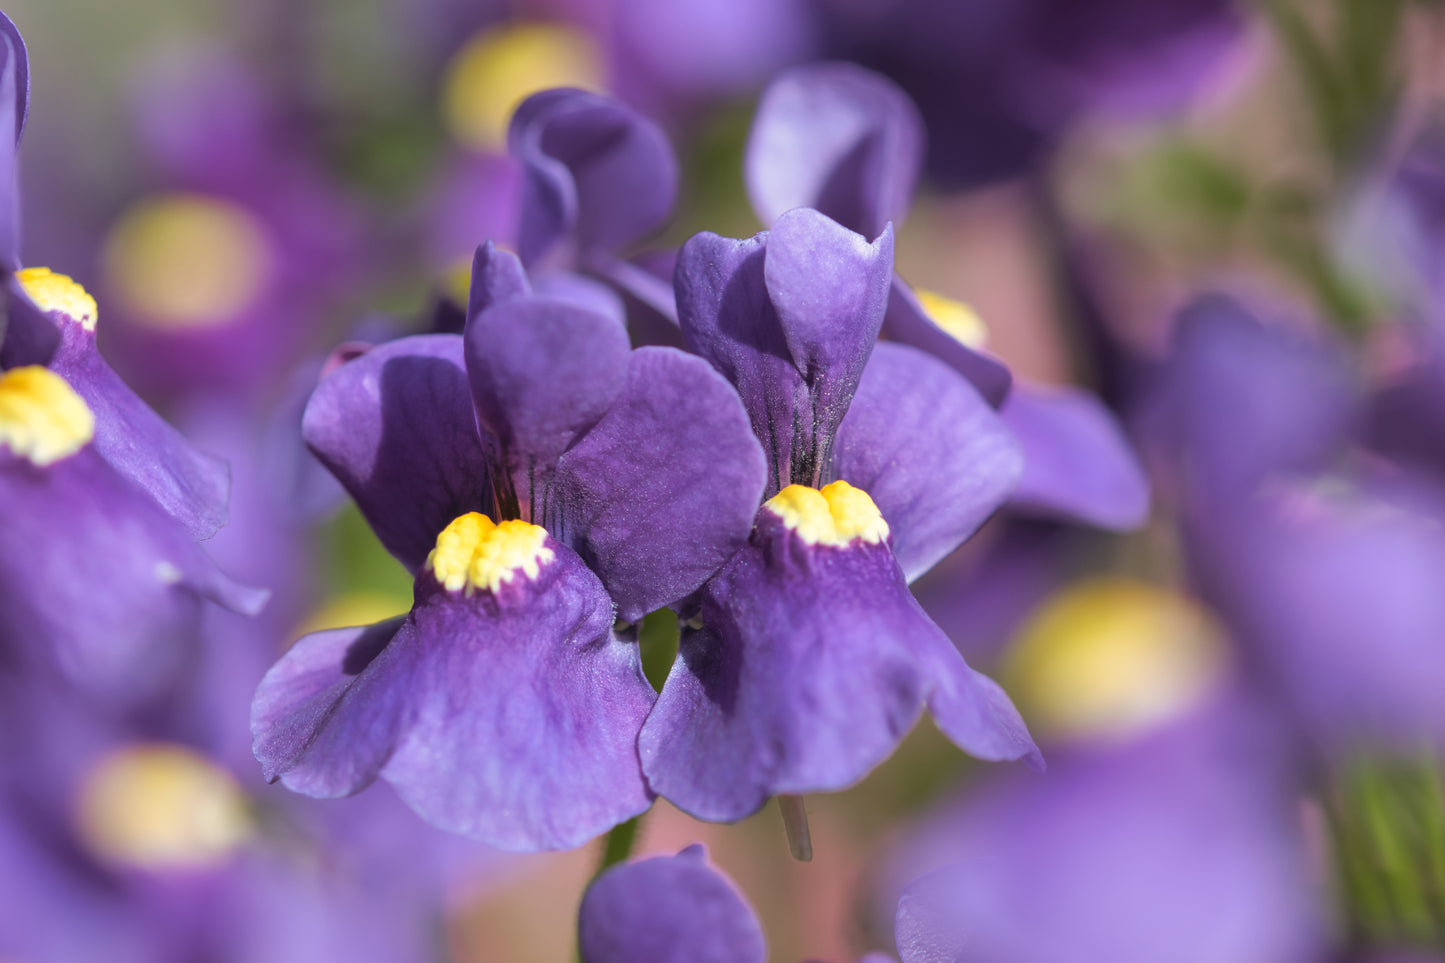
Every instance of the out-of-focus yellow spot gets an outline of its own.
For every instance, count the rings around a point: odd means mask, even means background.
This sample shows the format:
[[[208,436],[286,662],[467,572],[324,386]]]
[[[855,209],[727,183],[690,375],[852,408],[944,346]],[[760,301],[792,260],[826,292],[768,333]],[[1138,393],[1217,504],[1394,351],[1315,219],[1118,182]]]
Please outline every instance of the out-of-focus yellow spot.
[[[454,138],[464,146],[479,150],[498,150],[505,147],[510,119],[517,106],[534,92],[555,87],[574,87],[597,90],[603,87],[600,55],[587,34],[563,25],[538,23],[516,23],[490,29],[478,35],[456,54],[447,69],[443,91],[443,109],[445,121]]]
[[[874,544],[882,542],[889,535],[889,528],[870,496],[864,491],[840,480],[818,489],[796,484],[787,486],[763,506],[778,517],[807,544],[835,547],[844,547],[857,540]]]
[[[536,580],[542,567],[555,559],[555,552],[546,545],[547,533],[542,527],[520,520],[507,520],[495,524],[487,516],[474,512],[455,518],[438,537],[436,545],[425,562],[440,583],[450,592],[484,590],[496,593],[504,582],[511,582],[520,571],[529,580]]]
[[[16,274],[16,278],[27,296],[45,312],[60,312],[79,324],[88,331],[94,331],[98,318],[98,308],[94,298],[89,295],[81,285],[66,275],[57,274],[44,266],[20,269]]]
[[[225,324],[254,302],[268,283],[273,266],[272,253],[263,227],[252,214],[231,203],[199,194],[161,194],[138,202],[122,215],[105,241],[103,267],[107,284],[138,322],[162,330],[184,330]]]
[[[987,326],[978,313],[970,306],[929,290],[915,289],[914,294],[929,318],[944,331],[969,348],[982,349],[987,344],[989,332]]]
[[[94,438],[95,418],[86,403],[63,378],[42,366],[21,366],[0,374],[0,445],[40,467],[44,467],[76,453]]]
[[[89,849],[104,862],[147,870],[170,870],[200,868],[218,864],[248,838],[252,828],[243,793],[229,774],[190,749],[175,744],[155,743],[126,747],[106,757],[87,776],[80,789],[76,813],[78,833]]]
[[[448,297],[458,304],[465,308],[469,301],[470,295],[472,264],[472,258],[464,258],[449,267],[443,276],[442,283],[443,290]]]
[[[294,634],[296,638],[316,632],[339,628],[369,625],[386,620],[405,613],[409,607],[407,601],[390,594],[379,592],[350,592],[333,597],[307,616]]]
[[[1224,648],[1215,626],[1199,606],[1179,594],[1132,580],[1108,578],[1084,581],[1053,597],[1030,621],[1015,644],[1006,673],[1031,729],[1063,736],[1100,737],[1126,736],[1174,718],[1200,702],[1216,683],[1224,667]]]

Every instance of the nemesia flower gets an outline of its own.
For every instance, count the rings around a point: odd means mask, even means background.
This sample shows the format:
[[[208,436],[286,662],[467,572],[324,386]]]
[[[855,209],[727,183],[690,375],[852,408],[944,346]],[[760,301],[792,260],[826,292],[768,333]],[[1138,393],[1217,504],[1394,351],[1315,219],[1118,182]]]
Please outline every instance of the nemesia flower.
[[[921,118],[906,94],[888,79],[851,63],[824,63],[798,67],[781,74],[766,90],[754,119],[746,159],[746,176],[753,207],[766,224],[791,207],[814,207],[853,230],[872,237],[889,221],[901,226],[916,186],[925,138]],[[1124,530],[1141,524],[1148,507],[1148,486],[1142,470],[1115,420],[1094,397],[1077,389],[1014,384],[1008,368],[983,350],[987,327],[969,307],[931,292],[914,290],[894,275],[881,333],[886,337],[931,353],[963,375],[997,408],[1023,446],[1025,469],[1010,507],[1023,513]]]
[[[302,423],[308,444],[346,487],[384,545],[416,576],[414,608],[403,620],[306,636],[271,670],[258,691],[252,717],[255,748],[267,777],[311,796],[340,796],[360,791],[380,774],[425,820],[508,850],[571,848],[649,807],[652,799],[637,765],[636,733],[655,695],[640,670],[637,646],[613,635],[614,618],[632,621],[690,594],[744,542],[763,486],[763,460],[733,390],[704,362],[668,348],[630,349],[617,319],[532,293],[518,259],[485,245],[477,253],[466,334],[407,337],[366,351],[321,381]]]
[[[741,819],[774,795],[841,789],[855,782],[891,752],[926,706],[950,739],[981,759],[1039,759],[1023,725],[1001,688],[970,669],[907,591],[906,577],[919,574],[960,543],[1007,497],[1021,470],[1017,450],[993,412],[968,383],[941,363],[907,347],[874,344],[892,275],[892,230],[871,243],[813,210],[799,209],[780,216],[772,231],[742,241],[701,233],[683,246],[676,279],[682,327],[692,347],[737,386],[768,459],[768,493],[749,541],[702,589],[696,619],[683,632],[678,658],[640,735],[643,768],[653,789],[692,815],[715,820]]]

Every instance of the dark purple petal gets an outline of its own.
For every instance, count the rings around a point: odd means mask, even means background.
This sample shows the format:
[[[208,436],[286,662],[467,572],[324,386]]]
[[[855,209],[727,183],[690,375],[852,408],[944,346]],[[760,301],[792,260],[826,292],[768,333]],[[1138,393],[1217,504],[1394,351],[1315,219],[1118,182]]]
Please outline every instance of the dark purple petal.
[[[765,284],[795,366],[809,385],[814,418],[814,437],[829,440],[821,446],[825,451],[844,416],[875,343],[885,314],[892,276],[893,236],[889,226],[873,243],[813,210],[798,209],[779,217],[768,236],[764,267]]]
[[[35,364],[48,366],[60,345],[61,334],[56,322],[27,296],[14,274],[5,279],[5,317],[0,320],[0,370]]]
[[[308,795],[335,796],[361,791],[380,774],[416,812],[433,825],[512,851],[573,848],[644,810],[652,803],[638,768],[636,734],[654,696],[642,673],[637,648],[612,637],[612,607],[603,587],[574,553],[549,539],[554,558],[541,561],[535,580],[518,570],[495,590],[447,591],[427,570],[418,578],[415,607],[399,627],[324,633],[303,639],[264,678],[253,706],[254,748],[268,776]]]
[[[265,602],[267,593],[238,586],[223,575],[185,531],[141,489],[123,477],[89,445],[71,456],[41,468],[0,447],[0,504],[5,508],[0,530],[0,611],[0,663],[16,659],[52,668],[89,695],[117,705],[135,705],[164,691],[186,667],[199,638],[203,601],[210,600],[239,612],[255,614]]]
[[[849,63],[822,63],[793,68],[775,78],[759,102],[747,148],[745,174],[752,206],[764,224],[771,224],[784,212],[800,207],[814,208],[848,228],[870,238],[879,235],[890,221],[899,227],[907,214],[922,161],[924,133],[919,112],[904,92],[883,76]]]
[[[756,916],[731,881],[707,863],[704,847],[694,844],[673,857],[661,856],[615,866],[597,878],[584,894],[579,912],[579,948],[583,963],[763,963],[767,956],[764,938]]]
[[[629,346],[626,332],[615,320],[565,302],[541,298],[521,298],[496,304],[469,320],[465,336],[466,366],[478,423],[495,438],[499,458],[511,481],[511,493],[522,507],[523,517],[548,517],[547,493],[559,457],[602,418],[622,389],[627,377]]]
[[[595,251],[608,252],[638,240],[661,226],[670,214],[676,197],[678,172],[670,144],[660,128],[621,103],[597,94],[571,89],[555,89],[532,95],[515,111],[509,132],[509,149],[525,168],[518,250],[523,262],[530,266],[549,255],[566,263]]]
[[[379,346],[340,366],[318,385],[303,415],[302,432],[308,446],[349,492],[387,550],[413,573],[435,545],[436,537],[456,516],[487,506],[491,489],[486,459],[476,427],[463,356],[462,336],[440,334],[409,337]]]
[[[692,237],[680,250],[675,274],[680,325],[691,349],[709,361],[738,391],[768,459],[769,490],[775,492],[791,481],[795,426],[810,416],[806,384],[792,360],[764,281],[766,232],[749,239],[735,240],[704,232]]]
[[[891,753],[928,703],[940,707],[946,733],[965,748],[989,759],[1037,758],[1037,751],[1003,694],[972,671],[912,598],[887,543],[856,540],[842,548],[808,543],[765,506],[752,543],[732,559],[702,590],[701,628],[684,631],[678,659],[638,740],[644,770],[652,789],[692,816],[730,822],[754,812],[772,795],[832,791],[852,785]]]
[[[589,268],[666,321],[674,325],[678,323],[676,300],[670,270],[664,276],[660,276],[639,265],[612,257],[594,257]]]
[[[835,474],[869,493],[892,529],[894,552],[907,578],[916,579],[969,537],[1012,494],[1024,468],[1021,452],[1009,429],[970,384],[938,360],[912,348],[882,342],[874,352],[838,436]]]
[[[61,345],[49,366],[72,386],[96,416],[94,448],[114,468],[148,493],[197,540],[211,537],[227,523],[230,486],[230,469],[222,459],[195,449],[190,442],[131,390],[98,351],[95,334],[66,317],[61,322]]]
[[[1007,367],[989,354],[969,347],[938,326],[928,315],[910,289],[900,278],[894,277],[882,333],[890,339],[918,348],[939,358],[967,378],[991,405],[998,408],[1011,390],[1012,376]]]
[[[1120,531],[1135,528],[1144,523],[1149,507],[1149,486],[1141,464],[1114,418],[1098,399],[1084,391],[1066,388],[1046,389],[1018,384],[1000,411],[1004,422],[1019,441],[1024,457],[1023,474],[1010,502],[1012,508],[1047,517],[1069,520]]]
[[[563,538],[587,559],[617,603],[620,618],[630,621],[691,594],[747,541],[766,480],[766,463],[736,393],[706,362],[673,349],[653,347],[633,351],[624,390],[599,424],[562,457],[557,476]]]

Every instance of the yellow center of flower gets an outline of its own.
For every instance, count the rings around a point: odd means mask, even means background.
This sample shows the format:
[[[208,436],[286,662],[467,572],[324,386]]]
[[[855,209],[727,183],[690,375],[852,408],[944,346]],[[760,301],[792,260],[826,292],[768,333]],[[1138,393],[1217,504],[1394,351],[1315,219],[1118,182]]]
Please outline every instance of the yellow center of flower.
[[[255,301],[268,281],[272,268],[272,256],[264,228],[252,215],[232,203],[198,194],[165,194],[139,201],[121,216],[106,241],[103,260],[106,282],[140,323],[168,331],[206,327],[228,322]]]
[[[443,90],[443,112],[448,129],[460,144],[478,150],[498,150],[505,146],[509,121],[517,106],[533,93],[555,87],[574,87],[597,90],[603,87],[601,61],[594,44],[584,33],[558,24],[518,23],[490,29],[478,35],[458,52],[448,67]]]
[[[989,331],[986,324],[974,309],[963,303],[926,289],[915,289],[914,294],[920,305],[935,324],[958,341],[970,348],[981,349],[986,345]]]
[[[76,453],[94,438],[94,415],[85,402],[63,378],[41,366],[22,366],[0,374],[0,446],[8,449],[37,466],[44,467]]]
[[[844,547],[858,540],[874,544],[882,542],[889,535],[889,528],[871,497],[864,491],[840,480],[818,489],[796,484],[787,486],[763,506],[779,518],[807,544],[835,547]]]
[[[530,580],[536,580],[542,567],[555,559],[555,552],[546,545],[547,533],[542,527],[520,520],[510,520],[494,523],[487,516],[473,512],[454,519],[439,535],[435,547],[426,560],[426,565],[449,592],[483,590],[496,593],[504,582],[510,582],[520,572]]]
[[[27,296],[46,312],[60,312],[78,323],[88,331],[94,331],[98,318],[98,309],[95,301],[82,286],[67,276],[55,273],[45,266],[20,269],[15,276]]]
[[[252,828],[243,793],[229,774],[193,751],[180,745],[156,743],[127,747],[108,756],[88,774],[81,787],[76,812],[78,834],[94,854],[107,862],[149,870],[198,868],[219,863],[248,837]]]
[[[1065,736],[1120,736],[1138,732],[1176,716],[1199,702],[1219,678],[1224,664],[1224,648],[1216,630],[1200,606],[1174,592],[1126,579],[1101,578],[1084,581],[1055,596],[1030,620],[1013,649],[1009,670],[1014,692],[1031,727]]]

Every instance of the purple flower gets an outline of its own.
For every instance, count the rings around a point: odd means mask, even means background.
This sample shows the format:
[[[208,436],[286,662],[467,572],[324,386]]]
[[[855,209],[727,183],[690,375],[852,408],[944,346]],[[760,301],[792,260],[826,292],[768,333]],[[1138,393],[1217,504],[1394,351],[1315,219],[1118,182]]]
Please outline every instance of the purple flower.
[[[916,185],[925,140],[922,122],[909,96],[887,78],[849,63],[824,63],[795,68],[777,77],[761,99],[748,144],[745,176],[756,213],[766,224],[795,207],[813,207],[854,231],[873,237],[890,221],[901,226]],[[1118,529],[1136,528],[1148,510],[1148,488],[1142,469],[1112,416],[1092,396],[1077,390],[1015,385],[1006,366],[979,348],[982,324],[967,308],[926,292],[915,292],[895,274],[881,331],[885,337],[929,352],[961,373],[997,408],[1024,448],[1025,474],[1010,508],[1029,514]]]
[[[637,760],[636,734],[655,695],[641,673],[636,645],[613,635],[614,617],[630,621],[690,594],[744,543],[763,485],[763,461],[734,393],[704,362],[668,348],[630,349],[617,320],[531,292],[518,260],[485,245],[477,252],[467,333],[406,338],[377,347],[336,369],[316,390],[302,424],[307,442],[353,496],[385,547],[416,575],[415,605],[402,621],[310,635],[295,646],[262,681],[253,709],[254,747],[268,777],[312,796],[347,796],[382,775],[427,821],[507,849],[532,850],[574,847],[651,805]]]
[[[738,388],[768,460],[768,494],[748,543],[702,588],[697,615],[682,636],[679,657],[640,736],[643,768],[653,789],[693,815],[714,820],[742,819],[774,794],[837,790],[853,783],[889,754],[926,705],[951,739],[985,759],[1038,758],[1024,726],[1001,689],[970,669],[910,596],[906,583],[960,543],[1008,496],[1020,469],[1017,451],[997,417],[966,381],[942,364],[910,348],[888,345],[873,349],[891,278],[891,231],[871,243],[814,211],[784,213],[772,231],[742,242],[701,234],[685,244],[677,265],[681,325],[690,343]]]

